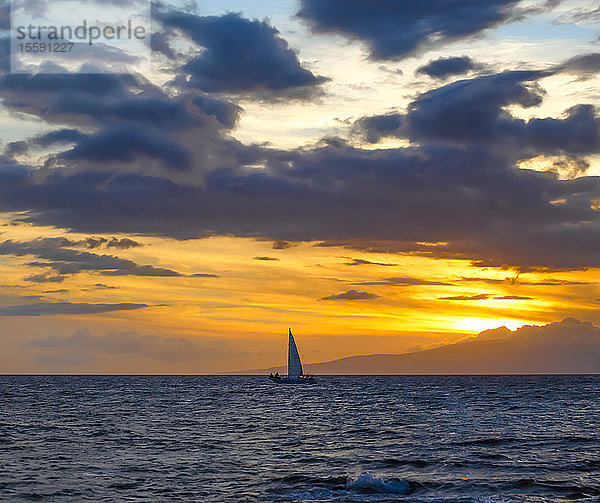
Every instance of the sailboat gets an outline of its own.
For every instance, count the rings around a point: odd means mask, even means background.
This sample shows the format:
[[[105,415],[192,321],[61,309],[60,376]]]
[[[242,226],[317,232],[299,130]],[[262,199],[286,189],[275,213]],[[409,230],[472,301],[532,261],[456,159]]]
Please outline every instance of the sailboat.
[[[290,327],[288,330],[289,335],[288,354],[288,376],[280,376],[277,372],[274,376],[271,372],[269,377],[273,382],[286,383],[303,383],[314,382],[315,378],[313,375],[303,372],[302,366],[298,350]]]

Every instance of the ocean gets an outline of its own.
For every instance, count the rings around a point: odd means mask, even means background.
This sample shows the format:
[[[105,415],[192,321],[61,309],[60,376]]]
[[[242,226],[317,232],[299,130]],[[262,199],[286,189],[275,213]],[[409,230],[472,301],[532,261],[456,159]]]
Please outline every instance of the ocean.
[[[600,376],[323,376],[314,385],[277,385],[265,377],[245,376],[0,376],[0,501],[93,502],[449,502],[600,502]]]

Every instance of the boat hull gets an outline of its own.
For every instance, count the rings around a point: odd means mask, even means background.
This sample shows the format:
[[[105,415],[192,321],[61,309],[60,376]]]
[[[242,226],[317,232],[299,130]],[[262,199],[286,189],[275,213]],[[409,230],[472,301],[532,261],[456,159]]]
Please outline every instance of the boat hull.
[[[315,382],[315,378],[311,376],[312,377],[292,377],[288,376],[274,377],[268,377],[273,382],[283,384],[306,384]]]

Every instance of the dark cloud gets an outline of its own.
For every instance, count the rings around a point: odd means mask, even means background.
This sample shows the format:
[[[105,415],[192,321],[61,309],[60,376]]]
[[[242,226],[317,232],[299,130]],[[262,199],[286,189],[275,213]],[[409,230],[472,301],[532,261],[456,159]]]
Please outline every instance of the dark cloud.
[[[600,121],[597,116],[595,107],[591,105],[576,105],[566,111],[566,117],[562,119],[545,118],[541,119],[530,119],[524,129],[526,140],[535,146],[538,152],[553,153],[564,151],[571,154],[588,154],[600,152]]]
[[[189,276],[189,277],[202,278],[216,278],[219,276],[214,274],[208,273],[195,273],[190,275]]]
[[[456,142],[472,142],[490,140],[500,131],[503,137],[508,133],[516,132],[521,133],[518,126],[524,121],[518,121],[505,113],[503,107],[514,104],[529,108],[538,105],[543,101],[543,92],[534,82],[543,75],[536,71],[514,71],[457,81],[424,93],[409,105],[406,118],[410,123],[408,134],[411,139],[420,140],[442,140]]]
[[[214,115],[221,124],[230,129],[234,127],[239,116],[242,110],[241,107],[227,101],[216,99],[206,95],[195,97],[193,101],[206,115]]]
[[[60,124],[60,129],[29,139],[23,144],[9,146],[5,154],[12,156],[30,149],[42,149],[55,145],[69,145],[68,150],[48,155],[45,163],[48,168],[66,167],[75,173],[88,169],[116,169],[122,172],[138,172],[181,179],[186,172],[189,180],[199,180],[197,173],[215,166],[236,163],[236,157],[250,150],[239,147],[237,142],[226,135],[225,131],[233,126],[241,109],[237,106],[215,97],[199,96],[198,91],[186,90],[172,96],[139,76],[94,74],[8,74],[0,77],[0,96],[3,106],[11,111],[36,116],[51,124]]]
[[[417,68],[416,73],[427,75],[432,78],[439,79],[445,79],[451,76],[463,74],[467,73],[468,71],[476,69],[479,66],[469,57],[465,55],[463,56],[455,57],[439,58],[434,60],[430,60],[428,63]]]
[[[139,115],[144,114],[155,123],[160,119],[159,112],[167,112],[165,109],[157,110],[153,107],[154,101],[140,98],[136,100],[128,94],[128,89],[147,87],[146,93],[153,91],[156,96],[164,95],[161,91],[141,83],[132,76],[126,75],[94,74],[42,74],[8,74],[0,77],[0,92],[4,98],[3,105],[14,110],[42,117],[49,121],[58,121],[68,114],[78,116],[81,121],[90,124],[107,121],[112,118],[121,118],[128,112],[133,112],[137,105]],[[56,132],[56,139],[60,139],[61,133]],[[123,105],[128,110],[120,110]],[[167,117],[161,120],[172,120]],[[181,114],[177,114],[180,120]],[[68,137],[69,133],[63,133]]]
[[[13,110],[43,117],[47,122],[70,123],[77,125],[96,126],[119,125],[124,122],[167,132],[171,132],[201,125],[206,116],[219,114],[223,120],[232,120],[235,110],[241,110],[231,103],[214,98],[205,101],[202,96],[184,93],[174,97],[169,96],[164,90],[152,84],[138,75],[118,74],[48,74],[8,74],[0,77],[0,93],[4,99],[3,105]],[[73,128],[64,128],[37,137],[34,142],[43,146],[59,143],[78,141],[82,136],[82,132]]]
[[[565,178],[575,178],[585,174],[590,167],[590,163],[585,159],[577,157],[573,155],[564,154],[560,156],[555,156],[548,158],[542,156],[540,160],[544,161],[547,159],[551,162],[545,164],[545,171],[554,173],[558,176],[561,176]]]
[[[108,129],[92,135],[84,135],[74,147],[61,153],[57,158],[58,160],[75,161],[86,160],[99,163],[116,162],[131,162],[138,156],[142,155],[161,160],[171,168],[178,170],[187,170],[190,166],[190,157],[188,151],[180,144],[167,138],[157,131],[153,132],[144,127],[135,127],[131,125],[124,125]]]
[[[488,294],[479,294],[475,295],[469,296],[464,295],[444,297],[439,298],[439,300],[464,301],[470,301],[487,300],[491,299],[496,300],[535,300],[531,297],[513,295],[495,296]]]
[[[89,287],[90,289],[99,290],[113,289],[117,289],[118,287],[106,285],[107,284],[97,283],[95,284],[94,284]]]
[[[119,249],[128,249],[143,246],[142,244],[138,242],[128,238],[123,238],[119,239],[113,236],[106,244],[107,247],[111,247]]]
[[[127,249],[144,246],[142,244],[129,238],[120,238],[112,237],[110,240],[103,237],[95,237],[91,236],[81,240],[75,241],[65,237],[55,238],[46,238],[46,243],[52,243],[58,246],[69,247],[80,247],[82,246],[89,249],[95,249],[104,246],[108,248]]]
[[[58,274],[54,274],[49,272],[39,274],[35,274],[24,277],[22,280],[35,283],[59,283],[63,282],[66,278],[66,276]]]
[[[159,268],[149,265],[139,265],[132,261],[111,255],[102,255],[70,249],[72,242],[64,238],[39,238],[28,242],[21,242],[9,240],[0,243],[0,255],[33,256],[45,260],[44,262],[37,261],[29,262],[29,266],[50,268],[57,272],[55,276],[48,273],[24,278],[28,281],[43,282],[59,282],[64,279],[64,275],[68,275],[83,272],[98,272],[108,276],[122,275],[176,277],[182,275],[174,270]]]
[[[67,289],[57,289],[55,290],[47,290],[42,292],[42,293],[49,294],[63,293],[67,293],[70,291]]]
[[[408,0],[381,0],[375,3],[370,3],[359,0],[332,0],[325,2],[318,0],[301,0],[301,7],[297,15],[306,21],[314,31],[338,33],[366,42],[372,59],[399,59],[412,54],[418,49],[424,47],[437,47],[455,40],[476,35],[489,28],[494,27],[511,19],[519,0],[499,0],[483,3],[478,0],[431,0],[416,2]]]
[[[279,258],[266,256],[258,256],[253,258],[255,259],[253,260],[266,261],[279,261]]]
[[[562,118],[532,118],[526,121],[515,117],[505,110],[507,106],[514,105],[530,108],[539,105],[543,100],[545,92],[536,81],[552,73],[537,71],[512,71],[457,81],[422,94],[410,103],[405,114],[396,113],[385,116],[363,117],[356,122],[353,129],[363,133],[369,141],[376,142],[387,135],[405,138],[420,144],[444,142],[457,146],[467,144],[488,150],[495,155],[511,156],[515,160],[537,155],[562,155],[556,162],[555,170],[582,172],[589,164],[578,156],[600,152],[600,123],[593,105],[585,104],[576,105],[566,110]],[[388,126],[386,122],[380,123],[382,117],[394,122]]]
[[[318,86],[327,79],[316,75],[301,66],[296,52],[289,48],[287,42],[280,36],[278,31],[265,21],[247,19],[236,13],[229,13],[222,16],[198,16],[182,12],[162,12],[156,17],[165,28],[179,29],[204,49],[199,54],[185,63],[182,68],[183,72],[190,77],[185,80],[184,85],[208,92],[220,92],[246,94],[253,93],[263,97],[285,97],[308,98],[318,92]]]
[[[554,286],[587,285],[594,284],[589,282],[574,281],[568,280],[563,280],[551,278],[545,280],[533,281],[529,281],[523,280],[517,277],[508,277],[503,279],[479,277],[461,277],[461,281],[486,283],[495,284],[499,284],[504,283],[514,285],[537,286]]]
[[[538,154],[555,154],[584,155],[600,151],[599,121],[592,105],[576,105],[567,110],[564,118],[533,118],[527,121],[513,117],[504,108],[510,105],[519,105],[527,108],[540,105],[546,92],[535,81],[549,73],[534,71],[513,71],[458,81],[422,94],[410,104],[404,119],[404,134],[414,141],[420,142],[427,141],[477,144],[495,149],[509,149],[515,158]]]
[[[325,147],[311,151],[285,154],[281,166],[277,158],[264,170],[222,169],[209,173],[202,189],[174,183],[165,179],[137,175],[89,171],[69,176],[56,171],[40,185],[21,167],[8,167],[1,171],[0,197],[5,209],[35,210],[21,219],[91,233],[142,233],[180,238],[200,237],[215,234],[229,234],[292,241],[327,240],[356,250],[413,253],[433,257],[469,259],[482,266],[515,266],[525,270],[534,266],[557,270],[600,264],[596,246],[600,231],[597,214],[592,202],[600,197],[600,180],[593,176],[563,181],[546,173],[514,169],[514,159],[499,157],[481,147],[424,146],[412,148],[369,151],[346,147]],[[437,241],[443,244],[432,246],[419,243]],[[564,199],[560,205],[551,202]]]
[[[134,310],[148,307],[147,304],[124,303],[108,304],[101,303],[97,304],[83,303],[59,302],[39,302],[30,304],[4,306],[0,307],[0,316],[39,316],[69,314],[92,314],[126,310]]]
[[[463,295],[456,296],[440,297],[439,300],[464,301],[471,301],[486,300],[491,298],[492,296],[488,294],[478,294],[476,295],[469,296]]]
[[[217,118],[198,110],[197,121],[211,121],[214,142],[230,153],[225,158],[209,148],[206,155],[215,159],[187,180],[172,178],[171,171],[151,171],[141,162],[141,172],[123,172],[121,162],[91,168],[86,164],[42,170],[0,158],[0,211],[24,211],[19,220],[71,229],[91,234],[143,234],[183,238],[231,235],[281,242],[319,241],[356,250],[406,253],[438,258],[471,260],[474,265],[514,268],[521,270],[563,270],[600,266],[597,244],[600,237],[600,224],[596,201],[600,198],[600,178],[575,173],[576,179],[562,179],[554,173],[515,168],[519,161],[541,155],[554,155],[576,160],[599,151],[598,122],[594,108],[584,104],[568,109],[562,118],[535,118],[525,121],[510,114],[508,106],[535,107],[545,96],[537,81],[552,72],[534,70],[502,73],[458,81],[417,96],[402,116],[401,125],[393,134],[412,140],[409,148],[359,149],[339,139],[329,139],[309,148],[285,151],[224,140]],[[72,82],[25,78],[19,83],[0,79],[0,91],[14,111],[24,111],[22,102],[39,116],[55,120],[77,116],[78,125],[95,123],[83,113],[76,115],[68,96],[84,93],[112,128],[113,98],[124,103],[146,100],[156,92],[142,83],[111,76],[102,82],[115,92],[109,97],[96,79],[76,81],[98,93],[79,90]],[[68,249],[68,257],[37,257],[49,262],[36,262],[63,274],[80,270],[104,271],[108,274],[180,275],[176,272],[134,264],[114,256],[75,256],[81,251]],[[184,120],[191,102],[156,95],[157,101],[184,106],[179,116],[158,118],[150,112],[134,114],[137,122],[157,123],[165,132],[180,132],[176,119]],[[208,141],[205,129],[197,138],[195,121],[187,145]],[[261,162],[265,169],[252,167]],[[136,85],[143,89],[134,95]]]
[[[99,270],[103,275],[110,276],[123,276],[128,275],[158,277],[178,277],[183,276],[181,273],[167,268],[159,268],[149,265],[138,265],[131,261],[120,259],[114,260],[101,258],[96,266],[94,263],[96,259],[92,259],[91,263],[84,268],[80,269],[77,263],[66,266],[66,270],[71,270],[71,273],[81,272],[85,270]],[[64,268],[61,264],[52,263],[50,267]],[[110,256],[100,256],[103,257],[112,257]]]
[[[375,294],[353,290],[348,290],[348,291],[338,294],[323,297],[319,300],[369,300],[379,298],[380,296]]]
[[[555,67],[555,71],[562,73],[577,75],[583,78],[588,78],[592,77],[600,72],[600,53],[590,53],[588,54],[578,55]]]
[[[389,266],[396,266],[399,264],[389,263],[375,262],[364,259],[360,259],[354,258],[355,259],[350,259],[350,261],[345,263],[345,265],[353,266],[362,265],[368,265]]]
[[[291,243],[287,241],[279,240],[272,242],[272,248],[275,249],[287,249],[296,245],[295,243]]]
[[[408,286],[431,285],[438,285],[451,286],[451,283],[442,282],[438,281],[432,281],[420,278],[406,277],[391,277],[378,281],[372,281],[356,283],[354,284],[361,285],[371,285],[394,286]]]
[[[362,117],[353,124],[352,130],[353,134],[357,134],[363,137],[368,143],[378,143],[383,137],[398,136],[400,131],[400,127],[402,123],[402,115],[399,113],[391,113],[387,114]]]
[[[63,128],[64,129],[57,130],[35,137],[31,141],[32,144],[44,147],[47,147],[56,144],[76,143],[85,138],[87,136],[78,130],[73,129]]]
[[[8,143],[5,149],[5,154],[9,156],[13,156],[25,153],[28,151],[29,147],[27,141],[14,141]]]

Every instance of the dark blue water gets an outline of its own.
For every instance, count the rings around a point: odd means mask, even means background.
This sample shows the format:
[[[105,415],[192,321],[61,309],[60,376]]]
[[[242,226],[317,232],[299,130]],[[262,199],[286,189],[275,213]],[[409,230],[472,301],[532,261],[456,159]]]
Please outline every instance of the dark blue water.
[[[276,385],[263,377],[91,376],[0,376],[0,501],[189,502],[300,502],[323,501],[350,502],[531,502],[600,501],[600,376],[321,377],[315,385]]]

